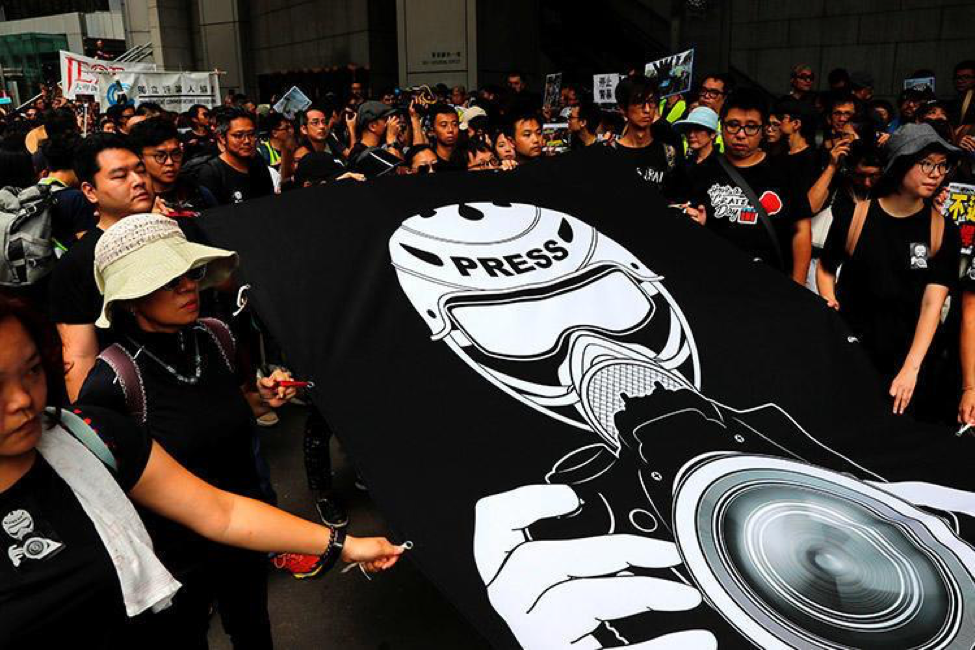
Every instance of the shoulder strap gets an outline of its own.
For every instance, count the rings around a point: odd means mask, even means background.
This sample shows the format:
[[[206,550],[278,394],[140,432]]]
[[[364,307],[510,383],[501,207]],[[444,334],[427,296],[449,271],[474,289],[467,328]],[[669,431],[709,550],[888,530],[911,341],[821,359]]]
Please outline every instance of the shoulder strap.
[[[944,218],[936,208],[932,207],[931,210],[930,249],[929,255],[933,258],[938,252],[942,244],[944,232]]]
[[[235,347],[235,341],[232,333],[227,325],[223,322],[214,318],[207,317],[199,319],[199,323],[203,326],[216,343],[220,351],[229,370],[233,373],[234,371]]]
[[[869,211],[871,200],[867,199],[862,201],[856,201],[854,210],[847,236],[846,247],[846,255],[851,258],[857,245]]]
[[[87,448],[106,466],[117,472],[118,466],[114,455],[104,442],[84,419],[75,413],[65,409],[60,409],[60,423],[80,442]],[[49,411],[54,410],[49,407]]]
[[[733,182],[740,187],[750,203],[755,209],[757,214],[772,242],[778,268],[784,271],[791,271],[785,268],[784,258],[778,236],[767,212],[751,187],[732,164],[728,162],[724,155],[717,155],[716,159]]]
[[[961,107],[961,111],[958,119],[958,123],[963,125],[964,123],[965,117],[970,106],[973,98],[973,94],[975,94],[975,90],[969,89],[966,93]]]
[[[137,364],[133,356],[119,344],[115,343],[104,350],[97,357],[105,362],[114,372],[123,392],[127,408],[130,414],[142,424],[146,423],[147,416],[146,399],[143,380]]]

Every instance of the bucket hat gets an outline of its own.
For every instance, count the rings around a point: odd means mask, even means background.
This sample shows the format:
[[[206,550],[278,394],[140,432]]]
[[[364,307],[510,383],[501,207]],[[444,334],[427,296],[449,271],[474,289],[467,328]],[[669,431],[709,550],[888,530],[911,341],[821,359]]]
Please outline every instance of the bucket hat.
[[[886,144],[885,150],[887,159],[884,168],[884,173],[890,170],[896,160],[901,157],[913,155],[932,145],[936,145],[949,154],[956,155],[961,154],[962,150],[941,138],[931,125],[924,123],[909,123],[900,127],[891,135]]]
[[[95,325],[101,328],[110,328],[112,306],[116,301],[137,299],[148,295],[192,269],[207,265],[206,276],[198,283],[201,289],[217,285],[229,278],[238,262],[237,253],[189,242],[174,219],[158,214],[139,214],[126,217],[107,229],[96,244],[94,270],[96,285],[104,297],[102,311]]]
[[[674,127],[681,132],[690,127],[701,127],[714,132],[718,132],[718,124],[719,118],[717,113],[709,107],[700,106],[693,109],[685,119],[675,122]]]

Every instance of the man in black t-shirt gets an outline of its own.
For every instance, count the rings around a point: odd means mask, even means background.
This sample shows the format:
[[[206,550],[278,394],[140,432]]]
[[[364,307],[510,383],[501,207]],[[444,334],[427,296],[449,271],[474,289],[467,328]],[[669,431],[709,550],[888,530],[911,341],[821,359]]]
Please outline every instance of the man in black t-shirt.
[[[52,273],[49,288],[49,315],[56,324],[61,338],[66,371],[65,380],[70,400],[74,399],[102,347],[96,334],[94,323],[101,311],[102,298],[94,279],[94,248],[103,231],[123,218],[133,214],[151,212],[155,199],[144,164],[127,139],[114,134],[103,133],[91,136],[81,143],[75,152],[75,172],[81,184],[80,188],[87,200],[97,209],[99,217],[96,227],[89,230],[57,263]]]
[[[69,248],[88,230],[93,227],[97,221],[93,208],[78,188],[78,179],[72,168],[75,151],[82,140],[76,134],[70,133],[51,137],[42,143],[41,147],[45,163],[44,175],[39,183],[51,186],[52,191],[56,192],[56,199],[52,207],[52,237],[58,250],[63,251]]]
[[[683,157],[680,148],[666,142],[661,129],[670,130],[666,120],[656,120],[658,101],[655,82],[643,76],[637,76],[621,80],[616,89],[616,99],[626,119],[626,127],[623,135],[608,145],[624,156],[633,167],[637,175],[658,189],[674,184],[674,177],[683,166]]]
[[[798,190],[785,167],[772,164],[760,146],[767,115],[764,99],[753,90],[737,90],[726,101],[722,115],[722,128],[725,145],[724,161],[738,173],[758,199],[771,221],[774,237],[768,231],[745,189],[731,177],[716,156],[690,171],[687,194],[690,202],[685,211],[694,219],[729,240],[753,258],[779,267],[799,284],[805,284],[811,257],[811,238],[809,204],[805,194]]]
[[[522,164],[536,160],[542,156],[543,150],[542,123],[538,115],[532,110],[522,109],[510,116],[503,128],[503,133],[514,149],[516,163]]]
[[[272,194],[274,189],[270,173],[262,158],[256,153],[257,137],[256,123],[253,115],[239,108],[232,108],[218,112],[216,126],[217,140],[223,151],[219,156],[202,165],[197,174],[200,184],[207,188],[221,205],[236,203]]]

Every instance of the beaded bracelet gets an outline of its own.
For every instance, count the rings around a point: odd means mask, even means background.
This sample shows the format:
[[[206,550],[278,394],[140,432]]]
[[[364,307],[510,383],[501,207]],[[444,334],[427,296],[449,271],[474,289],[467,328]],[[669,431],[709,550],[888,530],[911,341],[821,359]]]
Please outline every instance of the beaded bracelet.
[[[321,565],[323,571],[327,571],[335,565],[342,553],[347,535],[345,528],[336,528],[332,527],[330,530],[329,542],[325,552],[321,556]]]

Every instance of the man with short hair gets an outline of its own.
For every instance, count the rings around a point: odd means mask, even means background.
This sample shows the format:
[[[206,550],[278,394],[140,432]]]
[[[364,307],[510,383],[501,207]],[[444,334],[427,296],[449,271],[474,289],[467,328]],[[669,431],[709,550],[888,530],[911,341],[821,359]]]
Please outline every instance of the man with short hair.
[[[208,108],[201,104],[192,105],[185,114],[191,128],[181,136],[186,160],[191,160],[196,157],[203,156],[218,155],[218,151],[210,127],[210,112]]]
[[[781,134],[787,145],[787,152],[779,159],[790,171],[800,191],[805,193],[813,186],[820,174],[819,152],[811,144],[814,138],[816,115],[809,110],[810,106],[806,102],[789,97],[777,102],[772,114],[778,118]]]
[[[657,115],[656,82],[640,74],[621,80],[616,88],[616,99],[626,121],[625,133],[607,145],[626,158],[628,164],[632,166],[639,177],[659,189],[672,182],[674,174],[683,166],[683,155],[675,147],[656,137],[653,128]],[[670,128],[666,120],[660,120],[660,127]]]
[[[328,153],[337,159],[342,160],[348,153],[350,148],[341,141],[335,134],[335,129],[340,120],[340,115],[336,106],[332,102],[317,102],[308,107],[299,117],[299,127],[301,144],[296,150],[294,156],[296,162],[310,152],[323,152]]]
[[[52,206],[51,220],[52,230],[51,235],[55,246],[61,253],[70,248],[89,230],[94,227],[98,220],[93,208],[78,187],[80,183],[73,168],[75,154],[81,142],[81,138],[75,133],[64,133],[52,137],[40,144],[45,166],[40,183],[51,186],[52,191],[57,191],[57,199]]]
[[[570,107],[567,119],[568,129],[571,135],[571,146],[573,150],[590,146],[598,142],[597,134],[602,118],[602,110],[591,102]]]
[[[280,171],[282,167],[282,162],[285,157],[289,156],[293,159],[295,155],[294,126],[290,120],[284,115],[279,113],[271,113],[263,118],[263,129],[267,134],[267,138],[259,141],[257,149],[265,164]],[[291,176],[290,172],[287,176]]]
[[[69,399],[74,400],[102,347],[94,325],[101,311],[102,297],[95,283],[93,271],[95,247],[104,230],[129,215],[149,212],[153,209],[154,195],[143,162],[126,138],[113,134],[95,134],[84,140],[75,151],[75,170],[82,193],[98,212],[98,222],[55,264],[49,287],[49,315],[56,324],[62,341],[66,385]],[[109,342],[103,336],[101,344]]]
[[[154,194],[165,203],[163,207],[175,215],[186,216],[199,213],[218,204],[211,192],[196,182],[180,175],[184,157],[176,128],[167,119],[156,117],[146,120],[133,127],[129,137],[135,149],[141,156],[151,183]]]
[[[241,202],[274,193],[273,182],[267,167],[256,153],[257,135],[255,117],[240,108],[230,108],[219,111],[216,124],[216,135],[221,154],[200,166],[197,176],[200,184],[208,189],[221,205]]]
[[[691,201],[684,209],[690,217],[727,239],[755,260],[760,260],[779,268],[799,284],[805,284],[811,257],[811,237],[809,206],[805,195],[798,191],[784,166],[773,164],[760,146],[767,117],[767,108],[763,97],[756,91],[745,89],[733,92],[725,103],[722,116],[722,126],[726,149],[723,160],[695,166],[690,172],[688,195]],[[764,220],[748,195],[750,189],[767,214],[774,232],[774,239],[765,226]],[[743,187],[724,166],[737,173],[748,187]]]
[[[506,124],[504,131],[504,135],[511,143],[514,149],[516,163],[521,164],[538,159],[543,155],[542,121],[536,113],[528,111],[523,111],[512,116]]]
[[[729,76],[724,74],[709,74],[702,80],[698,95],[700,105],[710,108],[720,116],[725,100],[732,89],[733,85]],[[719,121],[719,130],[714,145],[718,152],[724,152],[724,145]]]
[[[815,74],[811,66],[807,64],[801,63],[794,66],[791,71],[789,96],[796,100],[805,101],[811,101],[813,93],[812,89],[815,79]]]
[[[452,105],[462,107],[466,106],[467,98],[467,93],[466,88],[462,85],[456,85],[451,89],[450,102]]]
[[[116,104],[113,108],[118,107],[114,115],[114,120],[116,123],[116,132],[127,135],[128,133],[128,122],[135,114],[135,107],[131,104],[123,104],[125,105]],[[112,114],[110,109],[108,114]]]
[[[965,127],[975,124],[975,60],[964,60],[955,65],[953,73],[953,79],[956,96],[949,104],[949,120],[961,130],[968,131]]]
[[[527,91],[527,85],[524,76],[520,71],[515,70],[508,73],[506,77],[506,85],[509,91],[515,96]]]
[[[437,104],[430,109],[428,113],[432,128],[434,149],[440,162],[438,169],[442,171],[457,170],[466,170],[467,165],[463,155],[458,146],[460,134],[458,114],[454,108],[447,104]]]

